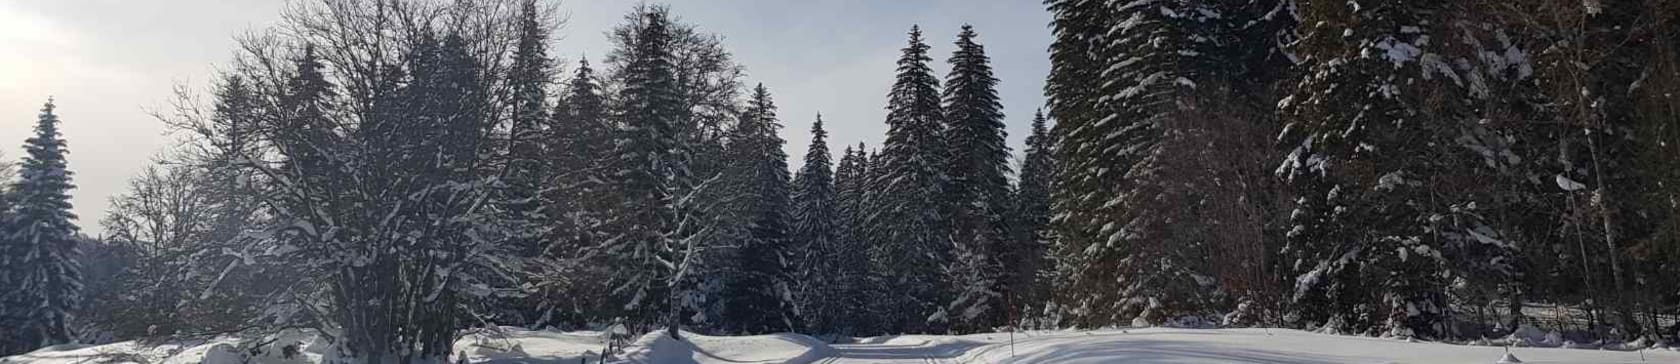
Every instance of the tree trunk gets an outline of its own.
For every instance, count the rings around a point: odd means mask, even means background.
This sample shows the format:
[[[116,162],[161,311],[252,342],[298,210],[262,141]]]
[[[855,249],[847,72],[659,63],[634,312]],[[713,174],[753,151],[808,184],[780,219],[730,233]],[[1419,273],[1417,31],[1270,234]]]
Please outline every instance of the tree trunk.
[[[1623,279],[1624,273],[1619,263],[1619,251],[1616,246],[1617,240],[1613,210],[1615,206],[1609,194],[1610,189],[1604,171],[1602,152],[1598,142],[1598,130],[1588,133],[1587,141],[1592,160],[1596,187],[1594,196],[1599,206],[1603,237],[1606,247],[1612,275],[1611,299],[1610,306],[1616,317],[1617,325],[1623,329],[1622,339],[1630,339],[1639,335],[1641,330],[1625,298]]]
[[[680,333],[680,319],[681,311],[679,303],[678,294],[675,285],[669,288],[669,303],[667,321],[667,333],[673,339],[678,340],[682,340]]]

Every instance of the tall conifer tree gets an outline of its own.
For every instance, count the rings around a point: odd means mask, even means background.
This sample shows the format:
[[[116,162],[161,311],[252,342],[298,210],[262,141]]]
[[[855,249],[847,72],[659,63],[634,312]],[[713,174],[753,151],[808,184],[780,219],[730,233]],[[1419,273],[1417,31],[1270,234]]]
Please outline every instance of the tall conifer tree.
[[[19,354],[50,345],[70,342],[72,338],[67,326],[71,313],[80,307],[82,294],[81,272],[78,260],[76,215],[72,213],[69,192],[73,188],[66,158],[66,144],[59,131],[59,119],[54,112],[55,106],[50,99],[42,109],[32,137],[25,142],[26,155],[21,164],[19,178],[10,189],[15,196],[13,209],[0,226],[0,335],[0,355]]]
[[[1482,206],[1498,206],[1493,193],[1477,191],[1498,176],[1483,174],[1516,164],[1501,131],[1488,121],[1497,108],[1487,107],[1487,81],[1502,82],[1508,66],[1522,62],[1521,50],[1475,51],[1506,36],[1454,18],[1474,12],[1474,5],[1437,1],[1381,1],[1358,6],[1329,2],[1305,2],[1302,8],[1302,24],[1316,24],[1304,31],[1297,47],[1304,69],[1293,94],[1280,104],[1286,124],[1282,142],[1291,148],[1278,171],[1299,196],[1283,250],[1295,280],[1287,312],[1296,324],[1322,326],[1326,331],[1431,338],[1454,336],[1450,286],[1469,286],[1487,277],[1501,285],[1513,275],[1508,229],[1477,211]],[[1452,60],[1478,57],[1487,63],[1464,65]]]
[[[804,290],[803,311],[807,325],[812,331],[822,333],[850,333],[845,324],[851,309],[863,305],[856,289],[864,280],[862,256],[844,231],[847,225],[836,184],[837,177],[827,143],[827,136],[820,113],[812,127],[812,141],[805,157],[804,165],[797,174],[794,196],[793,236],[795,243],[795,252],[800,255],[797,282],[812,287]],[[841,168],[846,169],[854,168],[852,151],[846,148]]]
[[[896,80],[889,95],[886,140],[877,162],[879,172],[872,180],[870,206],[874,211],[867,215],[873,272],[881,281],[877,287],[881,296],[873,300],[874,309],[889,332],[942,332],[948,321],[943,305],[948,301],[948,291],[941,270],[950,261],[951,243],[946,213],[948,209],[943,189],[948,178],[944,171],[947,148],[943,135],[944,129],[940,104],[939,83],[928,64],[931,60],[919,27],[913,27],[898,63]]]
[[[671,23],[663,11],[642,11],[626,56],[626,68],[616,116],[619,129],[615,134],[618,158],[613,179],[617,202],[613,207],[614,224],[603,248],[618,261],[610,263],[618,271],[613,293],[623,299],[634,320],[648,325],[663,321],[671,337],[677,337],[681,318],[681,291],[694,277],[687,277],[683,258],[691,248],[682,238],[681,226],[680,194],[690,183],[688,148],[683,144],[682,107],[672,55]],[[663,320],[657,319],[662,312],[666,316]]]
[[[544,27],[536,0],[523,0],[517,20],[517,35],[512,62],[507,78],[512,94],[506,165],[503,207],[521,231],[514,244],[519,252],[526,257],[536,257],[544,248],[540,242],[548,235],[549,223],[540,192],[551,178],[548,167],[543,163],[545,146],[549,140],[542,138],[548,115],[547,89],[552,75],[550,61],[547,54],[548,29]]]
[[[1048,226],[1050,218],[1050,194],[1052,186],[1054,166],[1053,151],[1054,138],[1048,132],[1045,115],[1041,111],[1035,113],[1031,128],[1031,134],[1027,137],[1025,154],[1016,187],[1016,192],[1011,217],[1013,226],[1011,232],[1015,238],[1014,247],[1004,260],[1004,269],[1010,272],[1009,286],[1010,298],[1017,306],[1025,308],[1038,308],[1048,292],[1046,282],[1039,279],[1039,275],[1048,269],[1046,255],[1052,239]]]
[[[616,164],[612,154],[614,146],[614,125],[610,124],[605,96],[588,61],[580,60],[564,92],[548,122],[545,132],[549,145],[545,151],[548,168],[553,171],[552,181],[555,185],[547,188],[547,203],[554,205],[552,216],[564,230],[559,240],[578,242],[573,248],[589,245],[593,238],[586,227],[595,226],[606,218],[608,181]],[[551,255],[566,256],[580,253],[576,251],[554,251]]]
[[[975,41],[977,35],[972,26],[964,25],[955,42],[956,49],[948,61],[951,67],[942,96],[945,128],[944,134],[948,149],[945,172],[950,176],[945,191],[950,209],[951,239],[963,256],[956,257],[951,270],[955,300],[950,308],[956,316],[954,320],[973,330],[988,329],[1002,323],[1007,309],[1003,296],[1008,288],[1004,283],[1012,279],[1001,267],[1000,257],[1011,253],[1007,216],[1010,197],[1009,174],[1009,149],[1005,143],[1002,106],[996,90],[999,80],[994,76],[983,46]]]
[[[1265,133],[1249,120],[1265,113],[1251,108],[1256,103],[1236,89],[1254,89],[1233,64],[1247,56],[1238,29],[1256,19],[1277,16],[1276,9],[1235,3],[1168,1],[1130,3],[1122,7],[1100,1],[1048,1],[1056,17],[1049,94],[1051,111],[1057,122],[1056,190],[1051,194],[1055,221],[1059,303],[1074,325],[1095,326],[1130,323],[1153,324],[1187,315],[1210,316],[1229,303],[1229,291],[1247,292],[1264,280],[1258,268],[1264,256],[1263,216],[1253,211],[1253,180],[1263,162],[1255,157],[1265,150],[1252,140]]]
[[[796,252],[789,246],[791,184],[782,140],[777,132],[781,127],[775,113],[776,107],[767,89],[761,84],[754,88],[744,113],[732,132],[728,149],[728,180],[737,193],[731,210],[740,238],[736,264],[737,274],[727,283],[725,317],[727,324],[739,332],[752,333],[782,332],[797,327],[796,318],[784,297],[788,297],[789,264]]]

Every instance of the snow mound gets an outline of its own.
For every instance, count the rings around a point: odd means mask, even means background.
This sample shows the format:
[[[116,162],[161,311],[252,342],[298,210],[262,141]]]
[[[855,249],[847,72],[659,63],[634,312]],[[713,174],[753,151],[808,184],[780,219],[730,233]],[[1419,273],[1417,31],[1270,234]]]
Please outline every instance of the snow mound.
[[[496,330],[477,330],[470,332],[457,341],[453,347],[455,355],[465,354],[466,362],[470,364],[560,363],[576,363],[586,357],[591,363],[600,358],[600,350],[605,348],[605,340],[601,333],[592,331],[563,332],[540,330],[529,330],[513,327],[502,327]]]
[[[0,364],[82,364],[91,363],[114,364],[198,364],[204,362],[211,350],[219,345],[229,345],[238,341],[227,337],[218,337],[211,339],[187,339],[149,344],[143,344],[132,341],[95,346],[72,344],[50,346],[28,353],[0,358]]]
[[[1529,325],[1522,325],[1515,330],[1504,340],[1514,346],[1525,347],[1568,347],[1570,344],[1563,339],[1562,334],[1556,331],[1544,331]]]
[[[1496,362],[1496,364],[1506,364],[1525,363],[1510,353],[1506,353],[1505,355]]]
[[[662,331],[646,334],[630,346],[623,356],[625,363],[671,364],[690,363],[708,364],[713,363],[805,363],[826,357],[829,352],[828,346],[819,340],[808,336],[796,334],[781,334],[727,337],[723,336],[707,336],[686,332],[682,333],[683,340],[673,339]]]
[[[58,345],[15,356],[0,358],[0,364],[296,364],[317,364],[330,360],[336,351],[328,340],[312,330],[285,330],[274,334],[248,337],[222,336],[206,339],[174,339],[152,342],[129,341],[96,346],[78,345]],[[532,331],[514,328],[503,328],[498,330],[475,330],[467,332],[453,347],[455,355],[465,354],[464,358],[452,356],[451,363],[460,358],[471,364],[496,364],[577,363],[585,357],[592,363],[599,359],[599,351],[605,346],[596,332],[570,332]],[[262,343],[254,350],[246,350],[253,343]]]

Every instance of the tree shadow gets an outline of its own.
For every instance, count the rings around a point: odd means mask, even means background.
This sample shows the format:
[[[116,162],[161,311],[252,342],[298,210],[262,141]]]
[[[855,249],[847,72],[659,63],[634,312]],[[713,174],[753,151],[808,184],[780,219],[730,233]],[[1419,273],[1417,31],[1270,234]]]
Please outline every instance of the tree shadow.
[[[1017,356],[1001,363],[1109,363],[1113,362],[1136,363],[1157,363],[1161,364],[1227,362],[1238,363],[1335,364],[1357,362],[1357,358],[1303,357],[1301,353],[1219,346],[1203,343],[1190,343],[1144,339],[1131,339],[1123,341],[1084,342],[1073,345],[1062,345],[1036,351],[1030,354]]]

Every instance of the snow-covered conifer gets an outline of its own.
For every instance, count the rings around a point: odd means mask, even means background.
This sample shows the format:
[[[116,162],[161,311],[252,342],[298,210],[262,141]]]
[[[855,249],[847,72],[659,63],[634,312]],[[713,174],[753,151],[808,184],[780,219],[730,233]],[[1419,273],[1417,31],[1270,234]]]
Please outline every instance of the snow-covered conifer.
[[[958,313],[954,321],[969,330],[982,330],[997,326],[1005,320],[1007,309],[1003,296],[1008,288],[1004,283],[1014,278],[1001,266],[1003,256],[1016,256],[1009,238],[1008,207],[1012,198],[1008,179],[1010,150],[1005,144],[1002,106],[996,90],[999,80],[994,76],[983,46],[975,41],[977,35],[971,26],[964,25],[955,42],[956,48],[948,62],[951,66],[942,95],[943,107],[944,139],[947,144],[946,172],[949,177],[945,190],[951,229],[951,240],[960,254],[948,269],[955,299],[950,310]]]
[[[734,196],[730,204],[739,246],[735,253],[735,274],[727,280],[725,294],[724,326],[736,332],[751,333],[783,332],[799,326],[791,306],[789,289],[790,267],[800,252],[793,249],[789,236],[792,208],[790,199],[791,187],[783,141],[778,134],[781,125],[775,113],[776,107],[767,89],[761,84],[753,89],[744,113],[731,132],[727,152],[729,166],[725,173]]]
[[[877,288],[882,296],[871,300],[872,308],[888,332],[921,332],[942,331],[948,321],[943,314],[947,291],[941,270],[949,260],[951,246],[943,187],[947,179],[944,169],[947,150],[939,95],[939,82],[929,67],[928,47],[923,41],[919,27],[911,27],[908,44],[898,62],[897,77],[889,95],[887,120],[888,132],[879,157],[875,158],[878,172],[870,179],[872,196],[866,199],[871,213],[866,214],[867,238],[872,242],[871,253],[872,272],[879,280]]]
[[[55,105],[50,99],[41,110],[33,135],[23,145],[27,154],[22,160],[17,181],[9,189],[14,195],[10,212],[0,224],[0,355],[12,355],[31,351],[45,346],[70,342],[72,337],[66,323],[82,301],[82,282],[78,256],[76,215],[71,212],[70,195],[72,174],[68,169],[66,144],[59,130],[60,121],[55,113]]]

